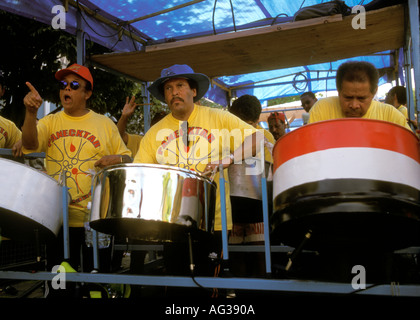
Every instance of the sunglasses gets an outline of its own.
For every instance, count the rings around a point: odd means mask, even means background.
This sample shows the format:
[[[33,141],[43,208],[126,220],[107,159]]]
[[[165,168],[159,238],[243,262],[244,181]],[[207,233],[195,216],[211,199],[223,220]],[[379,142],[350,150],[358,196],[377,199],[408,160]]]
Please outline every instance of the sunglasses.
[[[80,88],[81,86],[79,82],[77,81],[73,81],[69,83],[65,81],[61,81],[60,80],[59,85],[60,90],[62,90],[66,89],[69,84],[72,90],[76,90]]]

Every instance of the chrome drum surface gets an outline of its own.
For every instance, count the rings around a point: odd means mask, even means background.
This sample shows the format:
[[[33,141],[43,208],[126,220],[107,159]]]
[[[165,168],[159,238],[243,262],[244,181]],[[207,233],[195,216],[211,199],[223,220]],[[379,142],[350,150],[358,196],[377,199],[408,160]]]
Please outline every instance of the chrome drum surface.
[[[211,234],[213,232],[215,207],[216,185],[207,178],[195,172],[171,166],[135,163],[111,166],[97,173],[94,178],[90,224],[92,228],[100,232],[135,240],[173,242],[186,240],[186,233],[189,232],[196,236]]]
[[[234,223],[248,223],[263,222],[263,217],[262,202],[263,198],[262,189],[262,172],[261,159],[254,157],[242,161],[242,163],[237,163],[231,164],[228,168],[228,174],[230,186],[230,194],[232,210],[232,218]],[[266,162],[264,167],[267,187],[267,198],[269,211],[271,211],[272,205],[272,187],[273,183],[271,179],[270,180],[271,163]]]

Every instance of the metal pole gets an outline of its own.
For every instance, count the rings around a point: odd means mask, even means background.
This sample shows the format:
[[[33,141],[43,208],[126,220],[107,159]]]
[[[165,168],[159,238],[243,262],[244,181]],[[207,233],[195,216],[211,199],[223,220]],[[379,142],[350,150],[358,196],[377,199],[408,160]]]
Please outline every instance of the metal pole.
[[[64,252],[64,259],[67,260],[70,258],[69,241],[69,227],[68,206],[68,190],[66,180],[66,171],[62,171],[61,176],[62,189],[62,193],[63,225],[63,230]]]
[[[90,229],[92,234],[92,238],[93,258],[93,270],[92,272],[98,271],[99,269],[99,260],[98,241],[98,235],[97,231],[91,228]],[[94,176],[92,177],[91,188],[91,194],[92,200],[93,202],[94,190]],[[92,209],[92,205],[91,203],[90,212]],[[89,220],[90,222],[90,217]]]
[[[420,109],[420,42],[419,11],[419,7],[418,0],[408,0],[409,11],[410,29],[411,34],[412,54],[412,58],[411,62],[413,67],[414,75],[414,80],[415,102],[417,113]],[[420,119],[417,119],[418,125],[420,128]]]
[[[77,63],[81,65],[85,65],[85,43],[83,27],[83,21],[81,16],[78,11],[76,14],[77,23],[76,42],[77,48],[76,46],[77,54]]]
[[[95,229],[91,229],[92,231],[92,239],[93,257],[93,271],[95,271],[99,270],[99,258],[98,239],[98,233]]]
[[[270,247],[269,228],[268,205],[267,181],[266,178],[265,173],[264,140],[262,140],[260,149],[261,155],[262,177],[261,176],[262,188],[262,200],[263,212],[264,234],[265,255],[266,271],[267,275],[271,275],[271,260]]]
[[[150,94],[148,90],[147,91],[148,83],[148,82],[144,84],[144,92],[146,96],[147,100],[146,104],[143,106],[144,122],[144,132],[146,133],[150,128],[151,121],[150,116]],[[134,155],[133,156],[134,158]]]
[[[222,235],[223,260],[228,261],[229,257],[228,248],[227,225],[226,201],[225,186],[225,182],[223,170],[223,164],[219,164],[219,190],[220,194],[221,212]]]

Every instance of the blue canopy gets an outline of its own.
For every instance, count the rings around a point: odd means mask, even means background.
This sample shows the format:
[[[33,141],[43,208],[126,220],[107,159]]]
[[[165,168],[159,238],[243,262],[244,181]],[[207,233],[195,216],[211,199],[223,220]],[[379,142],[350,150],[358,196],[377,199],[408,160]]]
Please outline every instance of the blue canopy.
[[[114,53],[145,54],[157,47],[187,43],[224,35],[231,37],[242,31],[252,30],[257,33],[264,28],[275,26],[282,26],[292,22],[294,14],[302,8],[324,2],[317,0],[288,1],[284,0],[154,0],[80,0],[69,1],[64,16],[65,31],[76,35],[78,28],[83,30],[85,39],[89,39],[111,49]],[[378,69],[383,70],[380,84],[388,81],[386,70],[393,70],[397,65],[400,69],[403,64],[396,63],[394,51],[397,47],[389,50],[374,52],[361,56],[349,57],[344,54],[343,59],[334,59],[320,63],[292,66],[284,68],[260,67],[249,67],[248,72],[237,74],[226,73],[211,77],[213,85],[205,97],[223,105],[228,105],[230,97],[239,96],[246,93],[255,95],[262,101],[299,94],[305,91],[317,92],[335,90],[335,72],[341,63],[350,59],[366,60],[373,63]],[[21,0],[0,2],[1,9],[52,25],[52,20],[60,13],[61,0]],[[405,1],[346,0],[345,4],[350,8],[362,4],[366,10],[377,9]],[[131,75],[125,68],[120,68],[121,62],[108,65],[96,60],[98,66],[106,67],[136,80],[143,81],[153,81],[142,76],[140,72]],[[156,66],[154,74],[158,75],[161,69]],[[229,54],[230,48],[225,48],[223,54]],[[203,55],[202,61],[213,57]],[[267,54],[262,47],[261,56]],[[200,66],[193,68],[200,73]],[[287,61],[282,61],[282,65],[287,65]],[[247,63],[237,61],[243,65]],[[279,42],[278,46],[285,45]]]

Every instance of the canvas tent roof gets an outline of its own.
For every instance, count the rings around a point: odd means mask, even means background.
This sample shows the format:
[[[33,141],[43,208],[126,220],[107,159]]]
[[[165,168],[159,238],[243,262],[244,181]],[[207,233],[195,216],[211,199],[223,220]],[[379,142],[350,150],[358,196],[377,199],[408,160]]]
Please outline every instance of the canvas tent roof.
[[[353,29],[351,23],[354,16],[335,15],[293,22],[293,16],[300,8],[324,2],[317,0],[288,1],[248,0],[132,0],[128,1],[94,0],[65,1],[53,0],[24,0],[0,2],[0,9],[36,19],[50,25],[56,13],[52,9],[57,5],[66,5],[66,31],[75,34],[78,28],[82,27],[86,37],[111,49],[116,53],[88,57],[94,64],[140,81],[152,81],[158,77],[162,68],[177,63],[188,63],[195,71],[204,73],[211,77],[213,85],[206,97],[225,106],[228,102],[226,92],[233,96],[239,96],[245,93],[254,94],[262,101],[283,96],[295,95],[310,90],[315,92],[335,89],[335,71],[341,62],[355,57],[372,62],[382,73],[400,67],[393,51],[403,47],[405,36],[405,7],[397,4],[404,1],[377,1],[345,0],[346,5],[350,7],[361,4],[367,9],[366,29]]]

